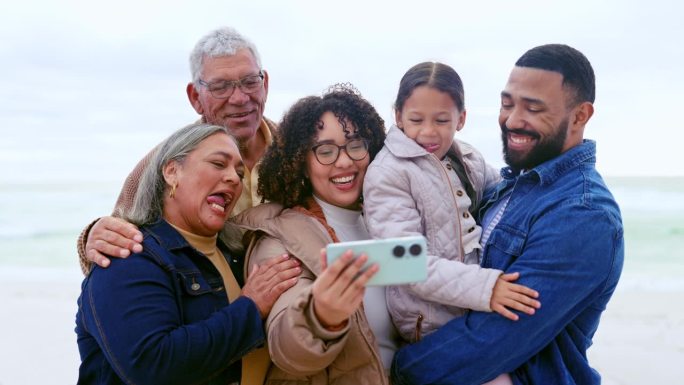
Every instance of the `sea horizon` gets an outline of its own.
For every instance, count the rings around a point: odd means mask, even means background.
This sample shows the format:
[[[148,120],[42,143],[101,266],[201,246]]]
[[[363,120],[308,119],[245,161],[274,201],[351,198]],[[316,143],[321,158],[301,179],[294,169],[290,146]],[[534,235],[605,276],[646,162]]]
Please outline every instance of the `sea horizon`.
[[[40,182],[35,180],[4,183],[0,186],[0,248],[4,251],[0,257],[0,265],[53,266],[66,266],[74,261],[76,239],[84,227],[93,220],[111,213],[122,183],[110,180],[93,181],[80,180],[68,182]],[[626,234],[628,262],[632,257],[637,260],[646,259],[650,253],[647,247],[653,247],[653,252],[666,249],[669,242],[681,241],[684,236],[684,176],[643,177],[639,176],[618,176],[605,178],[622,211]],[[673,250],[662,256],[662,260],[675,262],[684,261],[684,253]],[[653,238],[661,239],[665,243],[651,242]]]

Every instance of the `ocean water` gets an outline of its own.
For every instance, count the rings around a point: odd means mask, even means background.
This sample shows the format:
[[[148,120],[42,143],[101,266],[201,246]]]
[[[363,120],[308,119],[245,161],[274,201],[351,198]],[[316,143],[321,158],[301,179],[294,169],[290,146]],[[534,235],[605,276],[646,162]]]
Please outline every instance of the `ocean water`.
[[[77,262],[76,240],[82,228],[95,218],[109,214],[117,197],[120,186],[113,183],[45,184],[15,183],[0,186],[0,259],[0,269],[4,266],[21,267],[68,267]]]
[[[684,273],[684,177],[654,177],[648,178],[623,177],[619,178],[605,178],[621,208],[625,233],[625,265],[619,286],[619,290],[627,290],[645,288],[655,290],[670,291],[684,289],[684,281],[681,277]]]
[[[93,219],[110,213],[121,185],[113,182],[82,183],[70,184],[6,183],[0,187],[0,266],[29,267],[69,267],[77,262],[75,243],[80,230]],[[650,284],[673,285],[668,278],[684,272],[684,200],[684,177],[645,178],[641,177],[605,178],[622,210],[625,229],[626,255],[625,272]],[[636,283],[625,282],[630,286]],[[647,277],[654,278],[652,283]]]

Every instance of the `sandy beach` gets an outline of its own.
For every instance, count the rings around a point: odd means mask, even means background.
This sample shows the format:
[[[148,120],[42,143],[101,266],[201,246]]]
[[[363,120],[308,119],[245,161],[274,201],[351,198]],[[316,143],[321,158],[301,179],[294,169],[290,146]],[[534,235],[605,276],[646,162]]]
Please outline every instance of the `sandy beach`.
[[[0,331],[0,385],[71,384],[76,383],[79,361],[74,330],[74,318],[81,276],[75,263],[73,268],[15,268],[3,266],[0,272],[0,302],[4,305]],[[670,384],[680,380],[679,367],[684,360],[684,310],[679,304],[684,296],[684,291],[676,284],[649,284],[647,290],[642,283],[649,278],[635,272],[626,271],[594,339],[594,345],[589,352],[590,360],[603,376],[603,383],[607,385]]]
[[[0,385],[59,384],[75,384],[78,376],[79,357],[74,330],[76,309],[82,276],[75,262],[73,269],[24,267],[16,268],[4,266],[0,267],[0,302],[4,311],[0,323]]]
[[[604,385],[671,384],[681,383],[682,379],[679,366],[684,362],[684,312],[679,304],[684,296],[682,291],[674,292],[619,290],[615,294],[609,308],[604,314],[602,322],[594,339],[594,345],[589,351],[589,358],[595,368],[602,374]]]

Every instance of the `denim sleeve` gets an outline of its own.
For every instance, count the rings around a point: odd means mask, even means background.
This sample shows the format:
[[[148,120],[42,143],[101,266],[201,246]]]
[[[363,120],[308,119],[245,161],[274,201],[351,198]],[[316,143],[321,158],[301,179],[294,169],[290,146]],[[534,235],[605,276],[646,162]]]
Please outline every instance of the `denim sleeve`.
[[[95,268],[83,293],[82,306],[85,325],[88,331],[96,340],[119,377],[126,383],[157,383],[162,384],[193,383],[208,379],[222,370],[264,341],[264,333],[261,319],[256,305],[249,298],[241,297],[228,306],[218,309],[201,321],[183,324],[174,286],[173,277],[154,261],[150,256],[143,253],[134,255],[125,260],[113,259],[108,269]]]
[[[539,291],[542,306],[533,316],[521,314],[519,321],[511,321],[496,313],[471,312],[465,316],[455,319],[417,343],[405,347],[396,354],[392,370],[393,384],[480,384],[502,373],[510,372],[529,361],[543,349],[554,344],[562,333],[577,349],[569,354],[582,355],[588,347],[598,324],[598,317],[617,281],[622,262],[622,228],[603,211],[576,205],[571,207],[558,207],[538,217],[526,233],[504,225],[496,227],[501,244],[496,245],[489,242],[486,258],[507,272],[520,272],[519,283]],[[563,360],[555,360],[553,365],[564,365]],[[584,312],[592,313],[591,317],[580,316]],[[549,360],[533,360],[546,365]],[[563,330],[572,323],[572,331]],[[560,368],[559,374],[568,369]],[[540,371],[549,371],[548,367]]]

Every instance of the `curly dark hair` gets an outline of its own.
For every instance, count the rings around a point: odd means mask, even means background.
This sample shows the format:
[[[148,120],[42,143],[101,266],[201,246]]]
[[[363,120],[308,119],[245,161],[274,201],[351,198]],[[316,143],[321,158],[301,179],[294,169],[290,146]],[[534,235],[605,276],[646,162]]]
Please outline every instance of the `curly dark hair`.
[[[384,122],[372,105],[350,84],[338,84],[330,87],[322,96],[308,96],[297,101],[285,114],[277,131],[273,133],[273,142],[262,159],[260,166],[258,185],[258,193],[266,200],[279,203],[288,208],[303,204],[313,193],[311,183],[305,175],[307,156],[316,140],[318,131],[322,128],[321,117],[326,112],[331,112],[337,117],[344,128],[346,137],[351,137],[352,133],[346,129],[347,122],[351,122],[356,129],[358,136],[369,141],[369,155],[371,162],[382,147],[385,137],[385,129]]]

